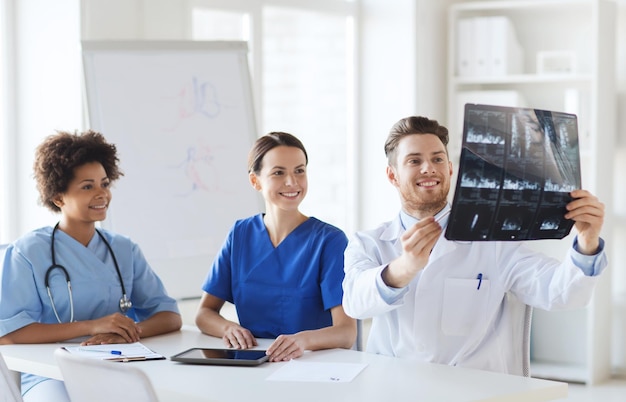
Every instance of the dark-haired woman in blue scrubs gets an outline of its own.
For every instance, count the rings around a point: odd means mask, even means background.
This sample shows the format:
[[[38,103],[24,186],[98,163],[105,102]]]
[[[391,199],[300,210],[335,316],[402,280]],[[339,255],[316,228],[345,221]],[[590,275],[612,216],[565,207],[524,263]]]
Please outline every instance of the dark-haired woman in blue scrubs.
[[[282,361],[300,357],[305,350],[352,347],[356,339],[356,321],[345,314],[342,305],[342,283],[344,275],[344,252],[348,239],[340,229],[300,212],[299,207],[307,192],[307,153],[301,142],[293,135],[275,131],[258,139],[249,154],[249,177],[251,185],[264,196],[266,212],[235,222],[202,287],[204,291],[195,322],[205,334],[223,338],[227,347],[246,349],[257,345],[256,338],[277,338],[267,350],[271,361]],[[219,314],[226,300],[236,306],[239,323],[229,321]]]

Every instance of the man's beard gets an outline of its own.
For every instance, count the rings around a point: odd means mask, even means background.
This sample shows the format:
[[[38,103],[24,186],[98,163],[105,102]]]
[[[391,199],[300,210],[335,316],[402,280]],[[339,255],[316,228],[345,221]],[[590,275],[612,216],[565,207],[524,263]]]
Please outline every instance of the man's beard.
[[[425,197],[417,191],[412,191],[409,198],[403,197],[404,203],[403,201],[404,206],[408,213],[414,212],[420,216],[427,216],[431,215],[433,216],[438,212],[446,205],[448,191],[441,187],[441,191],[438,192]]]

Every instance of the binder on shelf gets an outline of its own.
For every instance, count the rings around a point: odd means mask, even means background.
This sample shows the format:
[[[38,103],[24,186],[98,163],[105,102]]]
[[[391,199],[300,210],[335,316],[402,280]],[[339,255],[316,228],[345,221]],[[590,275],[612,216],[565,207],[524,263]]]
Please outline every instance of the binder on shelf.
[[[457,20],[457,76],[474,76],[474,61],[472,45],[473,19],[469,18]]]
[[[491,35],[490,22],[491,17],[475,17],[473,20],[473,40],[472,38],[473,52],[475,55],[475,76],[489,76],[492,70],[491,66],[492,54],[490,35]]]
[[[486,22],[489,26],[490,54],[488,65],[490,69],[490,75],[499,76],[522,73],[523,67],[523,56],[522,49],[517,39],[514,28],[510,19],[504,16],[493,16]]]
[[[500,76],[512,74],[520,74],[523,70],[523,52],[516,35],[514,26],[509,18],[505,16],[482,16],[462,19],[457,20],[457,75],[461,77],[490,76]]]

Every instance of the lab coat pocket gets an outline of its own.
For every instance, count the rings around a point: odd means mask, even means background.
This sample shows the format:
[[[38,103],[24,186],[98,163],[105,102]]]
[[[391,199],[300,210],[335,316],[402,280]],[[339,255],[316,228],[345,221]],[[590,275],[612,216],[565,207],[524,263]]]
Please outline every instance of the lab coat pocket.
[[[442,311],[441,326],[444,335],[451,336],[465,336],[469,335],[474,327],[478,326],[483,327],[486,321],[490,284],[488,279],[460,279],[448,278],[445,282]]]

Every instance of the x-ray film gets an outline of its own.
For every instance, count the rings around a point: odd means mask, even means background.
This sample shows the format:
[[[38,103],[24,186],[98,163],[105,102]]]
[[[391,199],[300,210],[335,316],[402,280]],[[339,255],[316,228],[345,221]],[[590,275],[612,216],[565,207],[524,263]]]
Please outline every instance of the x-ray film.
[[[566,204],[572,200],[570,192],[581,187],[577,116],[572,114],[544,110],[472,104],[465,104],[463,139],[458,178],[449,222],[444,236],[450,240],[479,241],[509,241],[543,239],[559,239],[568,235],[574,222],[564,218]]]

